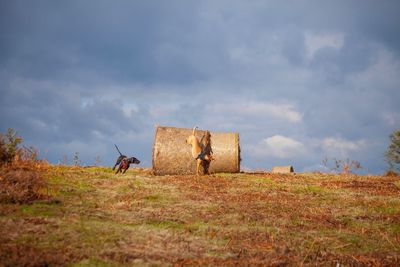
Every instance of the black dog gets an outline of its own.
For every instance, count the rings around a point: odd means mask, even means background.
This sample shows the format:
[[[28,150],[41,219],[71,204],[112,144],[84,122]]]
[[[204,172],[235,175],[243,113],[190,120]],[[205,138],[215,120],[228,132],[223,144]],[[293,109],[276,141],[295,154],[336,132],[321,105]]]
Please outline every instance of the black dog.
[[[116,145],[115,146],[120,155],[117,159],[117,160],[112,170],[115,170],[116,166],[119,165],[117,170],[115,174],[119,173],[120,171],[123,175],[129,168],[131,163],[132,164],[139,164],[140,162],[141,161],[134,157],[132,157],[128,158],[128,157],[122,154]]]

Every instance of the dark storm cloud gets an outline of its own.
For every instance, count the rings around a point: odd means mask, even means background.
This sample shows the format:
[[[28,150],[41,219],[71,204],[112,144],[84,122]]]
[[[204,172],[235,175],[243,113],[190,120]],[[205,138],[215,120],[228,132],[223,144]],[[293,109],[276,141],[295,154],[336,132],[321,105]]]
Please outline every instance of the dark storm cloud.
[[[68,88],[60,88],[57,84],[49,83],[25,82],[16,81],[9,85],[9,90],[2,95],[1,104],[1,111],[4,116],[3,125],[15,125],[15,127],[40,138],[50,142],[63,140],[69,142],[77,139],[85,141],[93,138],[95,133],[97,133],[108,136],[114,134],[119,131],[126,131],[131,130],[138,131],[142,123],[139,115],[135,113],[125,114],[122,108],[122,100],[109,100],[96,96],[89,98],[82,97],[73,90],[69,91]]]
[[[42,79],[50,77],[61,79],[82,79],[81,72],[97,75],[121,81],[130,81],[155,82],[160,79],[165,80],[184,81],[194,77],[198,74],[181,54],[187,53],[184,46],[190,46],[193,41],[185,40],[190,33],[191,28],[187,21],[189,15],[185,12],[193,10],[195,6],[183,3],[172,5],[158,1],[127,1],[122,4],[116,4],[109,1],[99,1],[94,5],[90,2],[72,1],[68,3],[54,3],[45,1],[33,2],[17,1],[3,10],[2,29],[4,42],[1,56],[4,66],[27,77]],[[162,61],[172,59],[175,64],[171,65]],[[179,36],[184,40],[174,41]]]
[[[12,126],[20,131],[27,141],[49,150],[47,157],[55,163],[64,155],[79,151],[82,158],[89,164],[96,154],[102,156],[105,164],[109,164],[114,158],[112,143],[117,143],[140,156],[145,164],[150,165],[151,147],[155,123],[189,128],[194,125],[220,131],[240,131],[244,166],[255,168],[269,168],[273,165],[293,161],[303,170],[318,165],[325,156],[354,157],[368,165],[376,172],[386,168],[381,160],[387,144],[387,137],[400,123],[399,99],[400,43],[399,28],[400,22],[398,1],[322,1],[220,1],[68,1],[64,2],[44,1],[1,1],[0,6],[0,131]]]

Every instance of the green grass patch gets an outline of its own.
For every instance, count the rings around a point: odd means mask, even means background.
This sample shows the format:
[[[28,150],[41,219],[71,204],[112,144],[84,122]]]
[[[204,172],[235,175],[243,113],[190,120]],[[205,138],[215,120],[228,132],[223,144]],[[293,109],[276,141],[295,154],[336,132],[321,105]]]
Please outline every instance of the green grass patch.
[[[345,252],[354,251],[359,251],[368,252],[373,251],[378,249],[382,246],[381,245],[371,238],[365,238],[365,236],[361,234],[353,233],[345,233],[341,232],[343,233],[338,234],[339,239],[341,240],[343,245],[341,246],[337,246],[337,250]]]
[[[204,232],[208,227],[209,229],[210,225],[202,221],[199,221],[195,222],[185,225],[185,230],[186,230],[192,233],[199,232]]]
[[[92,166],[94,167],[90,167],[84,168],[85,172],[99,174],[114,174],[114,170],[113,172],[112,168],[100,166]]]
[[[158,194],[154,194],[148,195],[142,198],[148,203],[151,204],[159,204],[163,205],[163,206],[168,204],[168,205],[176,203],[177,199],[176,196],[171,195],[170,193],[165,193],[161,192]]]
[[[328,192],[329,191],[324,188],[316,185],[294,185],[293,187],[292,185],[292,190],[294,193],[301,194],[315,194],[319,195],[323,194],[327,194]]]
[[[275,181],[268,177],[258,176],[255,176],[251,177],[247,177],[250,179],[255,182],[264,186],[270,187],[271,186],[275,186],[279,185]]]
[[[116,192],[121,193],[126,193],[135,192],[135,190],[136,190],[138,186],[136,185],[132,182],[133,183],[126,184],[128,185],[123,185],[116,188]]]
[[[391,232],[392,232],[392,234],[396,235],[400,235],[400,223],[396,223],[388,226],[389,227]]]
[[[77,263],[71,265],[71,267],[93,267],[91,266],[98,267],[112,267],[117,265],[115,263],[111,263],[98,258],[92,257],[88,259],[85,259]]]
[[[400,206],[380,206],[375,208],[375,211],[382,214],[393,215],[399,214],[400,216]]]
[[[153,195],[149,195],[143,198],[147,201],[151,203],[162,202],[164,202],[166,200],[165,196],[159,195],[160,194],[157,194]]]
[[[184,223],[174,221],[166,220],[149,220],[144,223],[144,224],[153,228],[160,229],[183,229],[185,225]]]
[[[35,203],[28,205],[22,205],[20,211],[25,215],[35,216],[46,217],[54,217],[61,214],[61,210],[60,206],[56,203],[54,203],[50,202],[49,204],[43,203]]]

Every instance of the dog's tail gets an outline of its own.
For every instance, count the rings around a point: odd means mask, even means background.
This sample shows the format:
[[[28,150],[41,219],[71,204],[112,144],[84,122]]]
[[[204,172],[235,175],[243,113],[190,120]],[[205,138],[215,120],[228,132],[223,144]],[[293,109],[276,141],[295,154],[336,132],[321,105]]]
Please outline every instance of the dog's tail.
[[[116,144],[114,144],[116,148],[120,155],[121,157],[122,155],[122,154],[118,148]]]
[[[195,135],[195,132],[198,127],[199,126],[195,126],[193,129],[193,130],[192,134]]]

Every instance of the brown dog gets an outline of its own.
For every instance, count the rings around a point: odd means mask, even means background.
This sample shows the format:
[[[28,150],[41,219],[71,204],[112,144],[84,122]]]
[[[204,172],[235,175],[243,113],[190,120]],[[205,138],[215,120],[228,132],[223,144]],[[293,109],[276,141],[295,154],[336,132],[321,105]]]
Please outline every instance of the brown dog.
[[[203,136],[202,140],[204,139],[207,143],[209,147],[208,151],[205,150],[206,146],[202,146],[201,144],[195,135],[195,132],[198,127],[197,126],[193,128],[193,130],[192,135],[186,138],[186,143],[192,146],[191,152],[193,157],[196,161],[196,175],[199,175],[200,165],[203,164],[203,166],[207,165],[207,168],[205,168],[206,173],[209,174],[209,172],[208,168],[211,161],[213,159],[211,155],[212,152],[210,138],[211,136],[209,132],[207,131],[205,135]]]
[[[211,161],[214,160],[215,160],[213,156],[213,152],[211,144],[211,135],[209,131],[207,130],[203,136],[200,142],[200,145],[201,143],[203,153],[210,159],[208,160],[204,160],[202,163],[204,168],[204,172],[209,175],[210,175],[209,169]]]

